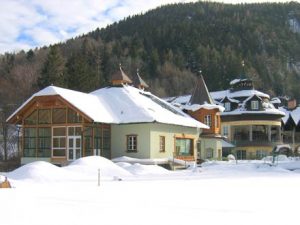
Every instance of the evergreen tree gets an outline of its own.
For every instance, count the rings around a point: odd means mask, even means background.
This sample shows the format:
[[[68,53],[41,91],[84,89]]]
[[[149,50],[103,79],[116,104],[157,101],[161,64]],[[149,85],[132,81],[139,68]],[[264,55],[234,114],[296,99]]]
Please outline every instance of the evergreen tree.
[[[58,46],[51,46],[45,62],[40,75],[38,79],[38,85],[40,89],[50,85],[63,86],[65,86],[64,74],[65,72],[65,61],[62,55]]]

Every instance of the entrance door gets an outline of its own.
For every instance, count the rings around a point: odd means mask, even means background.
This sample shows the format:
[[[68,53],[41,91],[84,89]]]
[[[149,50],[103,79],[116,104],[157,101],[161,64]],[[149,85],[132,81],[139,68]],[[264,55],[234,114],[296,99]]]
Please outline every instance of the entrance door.
[[[71,161],[75,160],[81,157],[81,136],[69,136],[68,139],[68,160]]]

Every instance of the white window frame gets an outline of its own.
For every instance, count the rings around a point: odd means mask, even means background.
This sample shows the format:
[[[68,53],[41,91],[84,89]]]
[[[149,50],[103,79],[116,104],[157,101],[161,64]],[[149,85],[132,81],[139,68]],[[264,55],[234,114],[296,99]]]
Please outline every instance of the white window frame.
[[[258,110],[259,108],[259,102],[256,100],[252,100],[251,103],[251,109],[254,110]]]
[[[209,114],[207,115],[205,115],[204,118],[204,124],[205,124],[210,127],[211,127],[212,123],[211,115]]]
[[[231,111],[231,103],[230,102],[226,102],[224,103],[225,111]]]
[[[67,127],[63,126],[55,126],[57,127],[52,127],[52,133],[51,150],[51,154],[52,158],[65,158],[67,155]],[[54,139],[59,139],[59,144],[61,138],[65,138],[65,147],[54,147]],[[57,128],[65,128],[65,136],[54,136],[54,129],[56,129]],[[54,150],[61,150],[63,151],[64,149],[65,153],[64,156],[56,156],[52,153],[54,153]]]
[[[127,152],[137,152],[137,135],[135,134],[130,134],[132,135],[127,135]]]
[[[223,125],[222,130],[223,136],[224,136],[228,137],[229,133],[229,126],[225,125]]]

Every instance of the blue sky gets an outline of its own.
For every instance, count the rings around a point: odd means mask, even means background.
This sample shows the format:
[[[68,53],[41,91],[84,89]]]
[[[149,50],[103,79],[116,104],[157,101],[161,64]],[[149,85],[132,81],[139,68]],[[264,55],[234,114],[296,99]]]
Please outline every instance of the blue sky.
[[[170,3],[189,2],[193,0],[0,0],[0,53],[9,52],[16,52],[23,49],[28,50],[31,48],[39,47],[67,40],[68,39],[88,32],[100,27],[100,28],[131,15],[142,13],[159,6]],[[217,1],[234,3],[245,2],[252,2],[269,1],[267,0],[217,0]],[[276,0],[283,2],[287,0]]]

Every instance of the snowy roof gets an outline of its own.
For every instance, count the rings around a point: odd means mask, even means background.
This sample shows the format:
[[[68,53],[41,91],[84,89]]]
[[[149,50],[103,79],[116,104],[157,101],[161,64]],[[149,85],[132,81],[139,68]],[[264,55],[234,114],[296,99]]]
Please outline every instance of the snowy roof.
[[[231,85],[233,85],[241,81],[246,81],[249,79],[235,79],[231,81],[230,84]]]
[[[262,114],[277,115],[284,116],[285,114],[279,110],[274,108],[275,109],[271,109],[269,108],[259,111],[250,111],[243,108],[238,108],[238,109],[231,111],[226,111],[221,114],[222,115],[234,115],[251,114]]]
[[[283,123],[286,124],[289,118],[290,117],[291,117],[296,125],[298,125],[300,121],[300,107],[298,107],[293,110],[288,110],[287,108],[283,107],[279,107],[279,110],[285,113],[285,117],[282,118]]]
[[[62,97],[95,122],[106,123],[124,124],[129,123],[143,123],[154,122],[201,128],[208,128],[207,126],[195,120],[187,115],[177,108],[150,93],[130,86],[125,85],[121,87],[109,87],[100,89],[88,94],[80,92],[53,86],[50,86],[36,93],[31,97],[6,120],[10,120],[14,116],[28,103],[36,96],[49,96],[58,95]]]
[[[255,90],[244,90],[232,92],[229,91],[231,90],[224,90],[222,91],[210,92],[210,93],[214,100],[215,99],[223,99],[226,95],[229,98],[243,97],[247,97],[251,96],[256,95],[260,97],[266,98],[270,98],[270,96],[269,95],[259,91]]]
[[[197,104],[189,105],[183,105],[182,108],[187,110],[196,111],[202,108],[210,110],[211,109],[217,109],[221,112],[222,112],[226,109],[224,107],[220,105],[212,104],[205,103],[201,105]]]
[[[280,104],[281,102],[281,100],[277,97],[271,99],[271,103],[276,104]]]
[[[96,122],[111,123],[115,122],[115,118],[108,112],[104,106],[103,102],[99,101],[101,100],[95,96],[81,92],[62,88],[54,86],[49,86],[45,88],[34,94],[14,112],[7,120],[10,120],[14,116],[26,105],[34,98],[38,96],[53,96],[58,95],[62,97],[62,98],[66,100],[91,119]]]
[[[103,88],[95,91],[90,94],[98,97],[101,102],[104,102],[106,108],[110,113],[114,115],[116,123],[132,123],[155,122],[178,125],[203,128],[208,128],[207,126],[193,119],[179,109],[173,106],[167,102],[153,95],[149,92],[146,92],[133,87],[126,85],[122,87],[113,87]]]
[[[289,111],[284,107],[279,107],[279,110],[285,113],[285,116],[280,119],[282,120],[285,125],[288,120],[290,115],[290,111]]]

